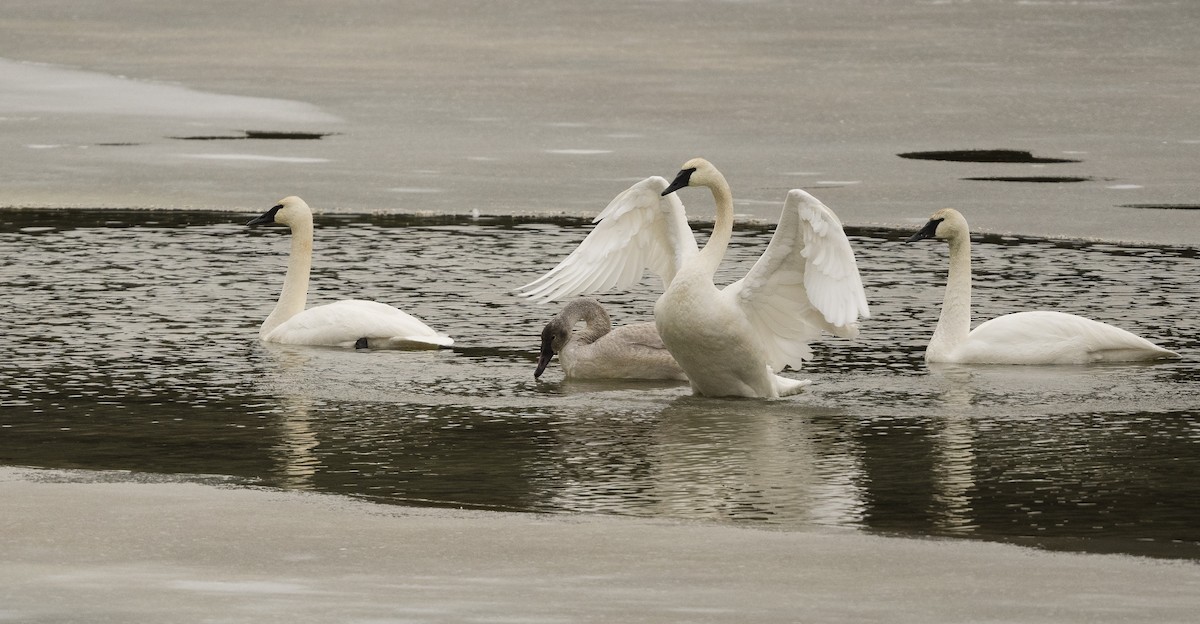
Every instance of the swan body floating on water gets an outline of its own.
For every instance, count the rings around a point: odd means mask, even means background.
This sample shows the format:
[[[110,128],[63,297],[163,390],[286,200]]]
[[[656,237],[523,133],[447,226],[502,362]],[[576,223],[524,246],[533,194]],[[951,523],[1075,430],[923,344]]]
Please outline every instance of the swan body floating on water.
[[[391,306],[377,302],[351,299],[305,309],[309,282],[314,229],[311,209],[302,199],[292,196],[284,199],[264,214],[248,222],[249,226],[276,223],[288,226],[291,231],[291,250],[284,284],[276,306],[260,327],[260,337],[263,341],[286,344],[387,349],[434,349],[454,344],[451,338],[430,328],[419,319]]]
[[[539,379],[556,353],[568,379],[664,379],[687,380],[686,375],[666,349],[653,322],[636,323],[613,328],[608,314],[596,299],[580,298],[569,302],[545,327],[541,335],[541,346],[535,377]],[[572,330],[580,320],[586,323],[585,329],[576,336]]]
[[[931,238],[948,240],[950,248],[950,265],[944,301],[938,322],[924,356],[930,362],[993,364],[1081,364],[1110,361],[1140,361],[1180,357],[1176,353],[1160,347],[1125,330],[1097,321],[1066,313],[1050,311],[1029,311],[1004,315],[985,322],[971,331],[971,265],[969,230],[965,218],[955,209],[943,209],[933,214],[925,226],[909,238],[908,242]]]
[[[813,354],[809,345],[823,330],[846,338],[857,336],[857,318],[870,315],[853,252],[837,216],[818,200],[802,190],[789,190],[776,231],[766,250],[744,278],[719,290],[712,281],[731,238],[734,215],[731,191],[722,174],[708,161],[698,158],[686,162],[672,184],[657,176],[642,180],[617,196],[596,218],[597,224],[576,250],[545,275],[519,290],[538,302],[635,284],[647,267],[663,278],[664,292],[655,305],[655,323],[664,344],[687,375],[695,394],[710,396],[778,397],[797,393],[810,382],[777,375],[787,365],[797,368]],[[716,202],[716,220],[705,248],[699,249],[675,191],[688,186],[707,186]]]

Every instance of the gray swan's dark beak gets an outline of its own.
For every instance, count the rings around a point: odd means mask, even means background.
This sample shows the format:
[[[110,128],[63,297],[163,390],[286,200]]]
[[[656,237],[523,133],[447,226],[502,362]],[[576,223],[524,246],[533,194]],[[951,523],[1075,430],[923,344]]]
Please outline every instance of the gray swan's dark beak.
[[[553,335],[543,335],[538,361],[537,367],[534,374],[535,379],[539,379],[550,363],[555,354],[552,345]]]

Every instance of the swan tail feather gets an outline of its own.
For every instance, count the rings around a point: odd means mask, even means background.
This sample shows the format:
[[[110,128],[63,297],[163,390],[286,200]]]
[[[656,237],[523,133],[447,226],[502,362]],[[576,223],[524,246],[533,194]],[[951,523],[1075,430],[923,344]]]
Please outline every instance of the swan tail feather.
[[[801,393],[806,387],[812,384],[812,381],[807,379],[803,380],[799,380],[777,375],[774,378],[775,387],[779,397],[789,396]]]

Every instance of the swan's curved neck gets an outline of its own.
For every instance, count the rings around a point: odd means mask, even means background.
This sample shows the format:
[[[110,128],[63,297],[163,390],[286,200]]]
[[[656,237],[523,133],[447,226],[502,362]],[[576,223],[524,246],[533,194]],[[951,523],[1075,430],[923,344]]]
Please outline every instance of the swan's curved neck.
[[[259,336],[264,336],[281,324],[305,309],[310,274],[313,239],[313,225],[311,219],[291,225],[291,248],[287,271],[281,293],[274,309],[261,326]]]
[[[569,330],[578,322],[583,320],[586,324],[584,331],[580,333],[576,340],[583,344],[591,344],[611,331],[611,320],[606,311],[594,301],[585,299],[577,299],[564,308],[563,313]]]
[[[950,265],[944,299],[938,323],[930,342],[927,353],[948,353],[966,341],[971,329],[971,256],[969,235],[963,235],[949,239]]]
[[[700,265],[710,274],[715,274],[726,251],[731,238],[734,215],[732,196],[730,188],[724,177],[718,172],[714,171],[712,175],[713,180],[705,183],[712,193],[716,208],[716,215],[712,232],[704,247],[699,253]]]

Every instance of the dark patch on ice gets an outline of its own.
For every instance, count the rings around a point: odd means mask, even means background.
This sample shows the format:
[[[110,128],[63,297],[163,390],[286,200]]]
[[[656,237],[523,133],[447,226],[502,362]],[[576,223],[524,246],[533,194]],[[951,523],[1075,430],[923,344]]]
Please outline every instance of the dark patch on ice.
[[[963,180],[980,181],[1015,182],[1032,183],[1072,183],[1083,182],[1093,180],[1089,177],[1075,176],[995,176],[991,177],[972,177],[962,178]]]
[[[1145,209],[1178,210],[1200,210],[1200,204],[1127,204],[1119,206],[1124,208]]]
[[[899,157],[909,159],[961,162],[998,163],[1077,163],[1082,161],[1077,160],[1058,158],[1034,157],[1031,152],[1018,150],[1000,149],[979,149],[977,150],[949,150],[900,153]]]
[[[247,130],[244,138],[251,139],[284,140],[318,140],[324,137],[333,135],[337,133],[292,132],[268,131],[263,131]]]
[[[209,135],[179,136],[167,137],[178,140],[195,140],[199,141],[220,140],[319,140],[324,137],[333,135],[337,133],[301,132],[270,131],[247,130],[238,135]]]
[[[95,146],[110,146],[114,147],[123,146],[136,146],[141,145],[141,143],[129,142],[106,142],[102,143],[96,143]]]

